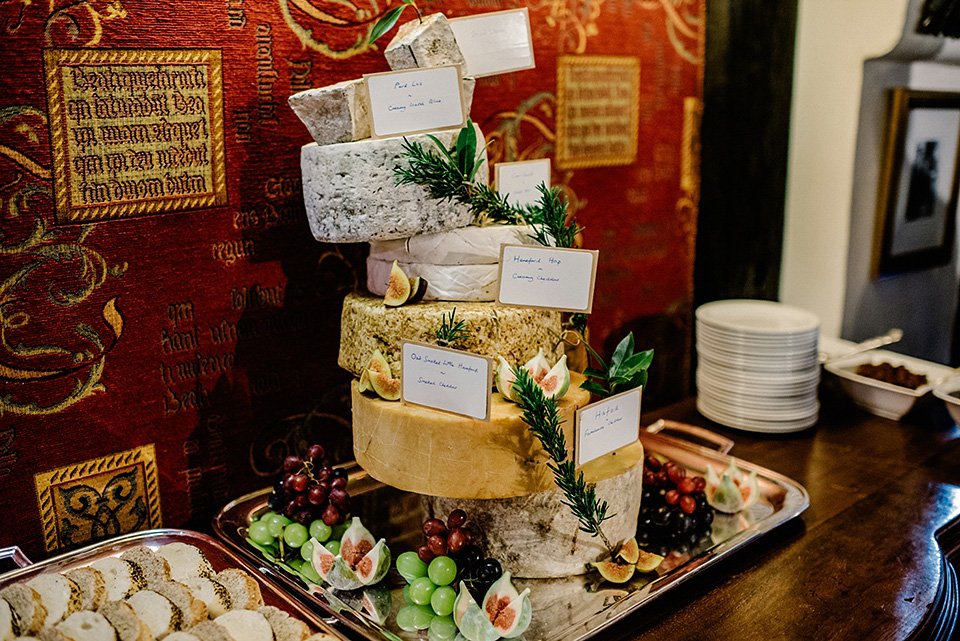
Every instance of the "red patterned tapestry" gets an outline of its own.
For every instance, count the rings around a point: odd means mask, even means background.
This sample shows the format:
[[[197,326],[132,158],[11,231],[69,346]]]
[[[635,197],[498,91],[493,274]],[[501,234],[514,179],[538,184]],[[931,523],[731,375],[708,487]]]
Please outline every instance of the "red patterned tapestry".
[[[365,245],[323,245],[312,240],[304,217],[298,151],[310,138],[285,101],[294,92],[388,69],[381,50],[392,34],[370,47],[368,29],[389,6],[373,0],[200,0],[165,2],[138,0],[10,0],[0,3],[0,395],[0,507],[17,521],[0,532],[0,546],[17,544],[37,558],[119,533],[162,525],[203,527],[224,502],[267,484],[289,446],[322,439],[341,461],[351,457],[347,374],[336,366],[341,298],[364,281]],[[687,387],[704,42],[704,0],[454,0],[424,3],[425,12],[441,10],[450,17],[525,6],[530,10],[537,69],[479,79],[471,115],[488,137],[491,162],[547,157],[554,159],[553,183],[562,186],[585,230],[584,246],[601,250],[590,341],[609,354],[615,341],[632,329],[640,346],[658,349],[646,403],[678,397]]]

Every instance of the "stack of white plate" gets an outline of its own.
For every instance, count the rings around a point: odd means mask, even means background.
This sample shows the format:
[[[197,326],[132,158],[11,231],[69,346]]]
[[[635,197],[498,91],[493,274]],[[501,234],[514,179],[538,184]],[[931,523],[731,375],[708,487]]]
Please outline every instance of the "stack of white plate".
[[[774,302],[755,300],[724,300],[704,304],[696,310],[696,325],[698,361],[696,380],[698,390],[697,407],[704,416],[722,425],[755,432],[789,432],[802,430],[814,425],[818,418],[819,405],[817,392],[820,378],[820,367],[818,360],[819,318],[809,311]]]

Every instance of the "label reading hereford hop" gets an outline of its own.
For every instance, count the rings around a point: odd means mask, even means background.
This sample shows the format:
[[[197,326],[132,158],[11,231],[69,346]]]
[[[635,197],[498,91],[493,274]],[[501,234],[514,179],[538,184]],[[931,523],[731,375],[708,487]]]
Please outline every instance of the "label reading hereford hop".
[[[489,421],[493,366],[493,359],[466,352],[432,346],[420,343],[404,341],[402,345],[402,402],[418,404],[459,414],[484,421]]]
[[[582,250],[516,245],[502,245],[501,250],[499,288],[497,302],[508,305],[547,308],[561,311],[591,313],[592,307],[598,252],[594,250]]]

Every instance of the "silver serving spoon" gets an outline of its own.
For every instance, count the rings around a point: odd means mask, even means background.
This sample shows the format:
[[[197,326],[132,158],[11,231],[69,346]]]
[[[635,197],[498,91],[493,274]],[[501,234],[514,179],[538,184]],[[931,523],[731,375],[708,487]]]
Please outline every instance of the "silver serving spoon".
[[[898,328],[893,328],[883,335],[868,339],[854,345],[851,350],[841,355],[832,358],[823,352],[819,353],[819,362],[822,364],[829,361],[837,360],[867,351],[898,342],[903,338],[903,331]]]

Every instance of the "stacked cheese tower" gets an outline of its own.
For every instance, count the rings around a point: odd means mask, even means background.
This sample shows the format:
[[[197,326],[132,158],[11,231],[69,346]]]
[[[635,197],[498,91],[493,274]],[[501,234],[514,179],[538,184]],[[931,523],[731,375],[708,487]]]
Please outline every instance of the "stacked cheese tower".
[[[365,377],[375,354],[382,355],[393,377],[401,377],[401,340],[436,343],[436,331],[452,313],[467,326],[467,335],[456,348],[520,365],[543,351],[551,365],[562,354],[560,313],[549,310],[512,307],[495,304],[501,244],[533,243],[530,227],[503,225],[477,226],[469,208],[453,200],[435,200],[420,184],[397,185],[393,169],[404,161],[403,137],[371,139],[370,105],[359,79],[290,96],[290,104],[315,138],[301,153],[305,205],[314,237],[321,242],[369,242],[367,292],[349,294],[343,304],[339,364],[362,380],[352,382],[353,436],[356,460],[370,475],[392,486],[424,495],[427,517],[461,507],[484,526],[486,551],[519,577],[557,577],[585,572],[587,563],[608,555],[603,543],[579,531],[578,522],[565,505],[546,464],[550,459],[524,421],[519,406],[493,393],[489,423],[428,408],[392,402],[368,393]],[[603,524],[606,536],[616,542],[635,535],[642,483],[642,448],[639,443],[590,463],[583,472],[615,516]],[[384,53],[393,70],[465,63],[452,32],[442,13],[403,25]],[[427,281],[422,303],[386,307],[383,299],[395,264],[409,277]],[[585,378],[574,372],[568,392],[559,403],[568,450],[573,442],[574,411],[588,403],[591,395],[579,387]],[[458,130],[433,132],[441,144],[452,148]],[[477,177],[485,185],[490,178],[484,149]],[[405,137],[430,149],[434,142],[424,134]],[[467,78],[463,86],[472,93],[473,81]]]
[[[257,581],[245,571],[231,568],[216,572],[200,549],[176,541],[154,550],[144,546],[130,548],[117,557],[106,557],[63,573],[44,573],[22,583],[15,583],[0,590],[0,641],[35,639],[42,641],[148,641],[163,639],[170,641],[328,641],[334,638],[324,633],[312,634],[306,623],[273,606],[265,606]]]

